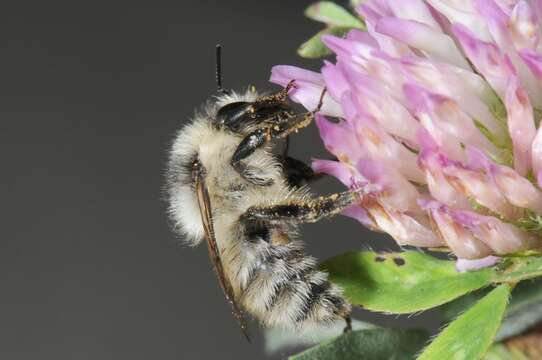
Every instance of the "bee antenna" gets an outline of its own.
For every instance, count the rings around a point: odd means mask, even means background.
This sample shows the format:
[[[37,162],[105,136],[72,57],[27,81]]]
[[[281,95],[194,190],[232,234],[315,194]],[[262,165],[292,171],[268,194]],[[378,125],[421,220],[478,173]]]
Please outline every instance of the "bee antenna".
[[[222,48],[220,44],[216,44],[216,79],[217,91],[220,93],[224,93],[225,91],[222,86],[222,69],[221,52]]]

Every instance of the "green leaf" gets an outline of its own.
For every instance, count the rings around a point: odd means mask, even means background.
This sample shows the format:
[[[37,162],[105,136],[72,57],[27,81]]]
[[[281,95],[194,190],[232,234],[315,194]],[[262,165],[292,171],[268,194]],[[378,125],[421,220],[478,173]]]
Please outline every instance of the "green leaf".
[[[369,310],[400,314],[421,311],[443,304],[469,292],[483,287],[491,283],[495,274],[494,269],[485,269],[477,271],[459,273],[455,269],[454,262],[437,259],[429,255],[415,251],[382,254],[371,252],[352,252],[332,258],[321,265],[330,273],[330,280],[342,286],[345,296],[351,303],[360,305]]]
[[[497,274],[496,282],[518,282],[522,280],[531,279],[537,277],[542,276],[542,257],[536,257],[532,256],[530,257],[523,257],[507,259],[502,271]]]
[[[351,28],[339,27],[330,27],[332,28],[327,28],[319,32],[299,47],[298,52],[299,55],[306,58],[319,58],[327,56],[331,54],[331,51],[324,44],[321,39],[323,35],[333,35],[343,37]]]
[[[513,289],[510,301],[506,311],[505,316],[500,329],[495,337],[496,341],[501,341],[522,333],[542,320],[542,279],[538,279],[534,281],[525,281],[520,283]],[[485,295],[488,291],[484,289],[467,295],[460,298],[441,307],[441,312],[443,320],[446,324]]]
[[[345,325],[343,322],[339,322],[329,327],[317,327],[310,331],[300,333],[299,330],[278,328],[272,328],[266,329],[264,333],[265,343],[265,352],[270,354],[287,349],[298,348],[306,348],[337,337],[337,335],[343,332]],[[353,330],[360,330],[373,329],[377,328],[375,325],[368,323],[352,319],[352,326]]]
[[[305,10],[305,14],[307,17],[316,21],[322,22],[330,26],[334,26],[352,28],[358,28],[365,29],[365,23],[353,15],[341,6],[329,1],[321,1],[311,5]]]
[[[327,342],[291,357],[290,360],[333,360],[337,359],[346,360],[362,359],[369,360],[392,360],[413,359],[415,354],[421,349],[428,339],[427,331],[419,330],[377,329],[367,330],[353,331],[342,335],[331,341]]]
[[[497,287],[488,294],[467,311],[447,326],[439,335],[422,353],[418,360],[450,359],[459,360],[470,360],[481,359],[491,345],[492,341],[496,334],[504,314],[510,293],[510,287],[506,284],[502,284]]]
[[[439,309],[441,313],[442,321],[443,324],[447,324],[455,319],[459,315],[464,312],[471,307],[478,301],[488,294],[492,289],[490,288],[485,288],[470,293],[463,296],[448,303],[442,305]],[[511,298],[513,302],[513,294]]]

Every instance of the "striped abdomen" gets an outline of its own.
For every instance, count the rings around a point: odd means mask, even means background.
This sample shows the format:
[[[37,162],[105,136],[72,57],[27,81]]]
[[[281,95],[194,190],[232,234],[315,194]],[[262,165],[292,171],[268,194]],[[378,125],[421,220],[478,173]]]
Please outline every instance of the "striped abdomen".
[[[243,293],[242,301],[246,309],[268,326],[281,326],[290,328],[295,327],[300,328],[312,325],[328,325],[345,318],[350,314],[350,305],[341,297],[341,289],[327,281],[327,274],[316,269],[316,262],[314,258],[304,255],[299,243],[293,242],[282,245],[260,244],[259,259],[251,264],[248,277]]]

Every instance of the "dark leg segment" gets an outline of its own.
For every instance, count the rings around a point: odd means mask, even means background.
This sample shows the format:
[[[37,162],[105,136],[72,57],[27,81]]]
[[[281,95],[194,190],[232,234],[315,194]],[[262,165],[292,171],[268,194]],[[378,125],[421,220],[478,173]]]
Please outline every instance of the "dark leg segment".
[[[285,138],[285,142],[284,147],[282,153],[282,157],[284,158],[288,157],[289,150],[290,144],[290,140],[289,136],[286,136]]]
[[[356,201],[359,195],[355,192],[350,191],[331,195],[309,200],[305,202],[301,201],[294,201],[284,204],[279,204],[267,207],[252,207],[247,210],[243,216],[244,220],[259,220],[273,222],[288,221],[300,223],[309,223],[318,221],[323,218],[332,216],[337,214],[349,205]]]
[[[273,139],[285,137],[292,132],[297,131],[297,129],[307,126],[314,118],[313,112],[292,117],[290,122],[288,122],[272,125],[256,130],[244,138],[238,146],[231,159],[231,164],[237,172],[247,180],[257,185],[267,186],[273,184],[272,179],[266,178],[262,175],[260,170],[251,168],[242,161],[253,154],[255,150],[261,147]]]
[[[286,104],[288,92],[294,85],[292,81],[286,88],[275,94],[261,97],[252,102],[235,102],[225,105],[218,110],[214,122],[219,126],[223,126],[235,133],[246,134],[247,129],[253,129],[262,127],[266,125],[287,121],[293,114]]]
[[[284,89],[276,93],[267,96],[263,96],[259,98],[254,101],[253,106],[254,110],[257,111],[263,108],[267,108],[279,106],[285,103],[288,97],[288,93],[295,85],[295,80],[291,80]]]
[[[247,180],[257,185],[267,186],[272,184],[272,180],[261,176],[261,171],[246,166],[242,161],[252,154],[257,149],[274,139],[281,138],[285,138],[290,134],[309,125],[314,119],[315,114],[319,111],[322,105],[325,89],[324,89],[317,108],[313,111],[289,117],[286,121],[283,119],[279,122],[268,124],[252,132],[243,139],[237,148],[231,159],[231,165]]]
[[[312,168],[306,164],[304,162],[294,158],[286,156],[280,159],[282,165],[289,184],[290,186],[295,187],[300,187],[307,184],[308,182],[316,180],[322,178],[325,174],[319,174],[314,172]]]
[[[350,315],[346,315],[345,317],[346,325],[343,331],[343,333],[346,333],[352,331],[352,320]]]
[[[268,141],[269,133],[267,129],[258,129],[244,138],[238,146],[232,157],[231,162],[232,167],[244,178],[254,184],[262,186],[267,186],[272,185],[273,180],[269,178],[266,178],[262,171],[246,165],[243,160],[253,154],[256,149],[264,145]]]

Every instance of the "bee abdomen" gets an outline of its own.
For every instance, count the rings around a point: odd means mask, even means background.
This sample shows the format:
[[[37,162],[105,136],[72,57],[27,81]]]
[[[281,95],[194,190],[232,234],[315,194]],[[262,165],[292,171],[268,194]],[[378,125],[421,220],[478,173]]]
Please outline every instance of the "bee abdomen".
[[[301,280],[303,284],[292,283],[283,293],[284,301],[292,304],[292,311],[297,305],[297,310],[291,314],[287,321],[292,322],[295,327],[303,327],[307,323],[311,324],[328,325],[338,320],[344,319],[350,312],[350,305],[343,299],[341,291],[338,287],[327,280],[327,273],[315,270],[307,277]]]
[[[269,326],[280,326],[290,328],[302,328],[308,325],[328,325],[334,322],[345,318],[350,312],[350,306],[343,298],[339,288],[327,280],[327,273],[317,270],[315,258],[303,255],[299,249],[295,249],[285,252],[283,247],[280,257],[268,257],[261,269],[253,273],[252,278],[245,290],[244,303],[248,310],[265,324]]]

